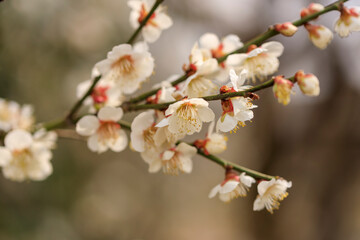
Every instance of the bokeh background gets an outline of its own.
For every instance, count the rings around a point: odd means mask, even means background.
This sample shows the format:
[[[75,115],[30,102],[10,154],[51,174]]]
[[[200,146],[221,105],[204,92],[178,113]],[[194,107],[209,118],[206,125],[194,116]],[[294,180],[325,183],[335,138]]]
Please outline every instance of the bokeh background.
[[[272,215],[265,211],[253,213],[252,205],[256,195],[256,188],[252,188],[247,197],[225,204],[216,199],[207,199],[210,189],[223,179],[223,169],[201,157],[195,157],[193,174],[175,177],[148,173],[147,166],[137,153],[127,150],[121,154],[107,153],[99,155],[91,153],[82,141],[60,139],[53,160],[54,172],[46,181],[17,183],[0,178],[0,240],[27,239],[45,240],[112,239],[126,240],[241,239],[311,239],[337,239],[360,240],[360,147],[360,78],[360,33],[355,33],[345,40],[336,36],[326,51],[317,50],[308,40],[306,32],[302,27],[293,38],[274,37],[285,45],[285,51],[281,58],[279,73],[291,77],[299,68],[317,75],[321,83],[321,95],[316,98],[305,97],[297,90],[287,107],[277,104],[270,89],[262,91],[253,122],[229,136],[228,150],[222,157],[248,167],[274,175],[279,175],[293,182],[289,197],[282,202],[280,209]],[[133,31],[129,24],[129,10],[125,0],[65,0],[59,1],[37,0],[5,0],[0,6],[0,97],[33,104],[38,122],[50,120],[64,115],[75,100],[75,90],[78,83],[89,78],[92,66],[104,57],[113,46],[126,41]],[[181,73],[181,66],[188,61],[188,56],[193,43],[204,33],[213,32],[222,37],[233,32],[245,41],[264,31],[269,25],[298,18],[300,9],[308,5],[309,1],[263,0],[165,0],[169,14],[174,19],[174,26],[163,33],[161,39],[150,46],[156,65],[155,74],[151,79],[151,84],[158,82],[175,73]],[[331,12],[318,21],[331,28],[339,13]],[[350,1],[348,5],[360,5],[360,1]],[[219,103],[212,103],[214,109],[220,110]],[[135,115],[129,115],[126,120],[131,120]],[[327,5],[331,1],[319,1]],[[146,91],[150,83],[141,90]]]

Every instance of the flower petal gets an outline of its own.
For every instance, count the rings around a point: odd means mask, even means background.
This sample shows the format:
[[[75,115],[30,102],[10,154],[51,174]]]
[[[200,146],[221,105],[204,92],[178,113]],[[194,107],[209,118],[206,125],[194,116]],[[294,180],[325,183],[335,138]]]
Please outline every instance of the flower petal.
[[[20,129],[17,129],[12,131],[7,134],[4,140],[5,147],[9,149],[10,151],[19,150],[25,149],[30,147],[33,142],[33,139],[30,133],[24,130]]]
[[[100,124],[98,118],[92,115],[88,115],[83,117],[77,122],[76,127],[76,132],[81,135],[84,136],[89,136],[94,134],[97,130]]]
[[[108,106],[101,108],[98,113],[98,118],[103,121],[112,121],[116,122],[120,120],[121,119],[123,115],[123,111],[122,108],[116,108]]]

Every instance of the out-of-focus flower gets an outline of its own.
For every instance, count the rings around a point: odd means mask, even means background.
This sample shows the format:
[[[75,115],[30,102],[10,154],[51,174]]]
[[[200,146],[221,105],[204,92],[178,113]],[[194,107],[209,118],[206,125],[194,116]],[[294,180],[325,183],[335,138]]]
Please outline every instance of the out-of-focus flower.
[[[244,172],[239,175],[233,172],[231,172],[226,174],[225,180],[220,184],[216,186],[210,191],[209,198],[215,197],[217,193],[218,194],[221,201],[225,202],[229,202],[233,199],[240,197],[244,197],[247,195],[247,191],[248,191],[252,184],[256,182],[255,179],[250,176],[247,176]]]
[[[93,90],[89,97],[84,101],[84,105],[90,106],[90,113],[94,113],[101,108],[107,106],[115,107],[120,105],[126,98],[122,95],[121,89],[115,86],[113,82],[107,82],[100,80],[96,85]],[[93,80],[88,80],[80,83],[77,87],[77,96],[80,100],[92,84]]]
[[[125,149],[128,142],[126,134],[124,130],[122,130],[120,124],[117,122],[123,117],[123,110],[120,108],[108,107],[104,107],[99,110],[97,117],[93,115],[87,115],[83,117],[77,122],[76,126],[76,130],[78,134],[89,137],[87,143],[90,150],[96,152],[101,153],[106,151],[110,148],[112,151],[119,152]]]
[[[352,7],[348,8],[344,6],[343,6],[341,10],[341,14],[339,19],[336,21],[335,26],[335,32],[341,37],[346,37],[352,32],[360,31],[360,7]]]
[[[166,118],[156,125],[158,127],[164,127],[168,125],[168,129],[170,132],[181,136],[185,134],[190,135],[196,132],[200,132],[202,126],[202,122],[210,122],[214,120],[215,115],[213,111],[208,107],[209,103],[203,99],[197,98],[191,98],[182,100],[170,105],[165,113]]]
[[[278,209],[281,201],[288,196],[287,189],[291,187],[293,182],[289,182],[283,179],[272,179],[269,181],[265,181],[265,180],[260,182],[257,187],[258,192],[258,196],[254,202],[253,209],[255,211],[259,211],[265,208],[272,214],[274,209]]]
[[[278,42],[273,41],[262,44],[259,48],[255,45],[251,45],[248,49],[248,53],[239,54],[241,59],[240,63],[243,69],[248,70],[248,78],[255,82],[257,78],[261,80],[265,77],[274,73],[278,70],[279,62],[278,58],[283,52],[284,48],[282,44]]]
[[[311,3],[307,8],[303,8],[301,11],[301,18],[307,17],[309,15],[314,14],[323,10],[324,10],[324,6],[322,4],[316,3]]]
[[[148,154],[142,154],[143,159],[149,164],[149,172],[153,173],[158,171],[162,168],[164,173],[173,175],[177,175],[181,172],[186,173],[191,173],[193,165],[192,161],[192,157],[197,154],[197,149],[187,144],[182,142],[180,144],[161,153],[151,152],[145,152]]]
[[[179,77],[177,76],[179,75],[172,75],[167,79],[163,81],[160,83],[154,85],[153,88],[154,89],[160,88],[154,96],[149,97],[146,99],[147,103],[156,104],[162,103],[175,101],[176,100],[174,96],[177,89],[177,87],[172,86],[171,82]]]
[[[11,180],[16,181],[32,180],[39,181],[43,180],[49,176],[52,172],[52,166],[50,162],[52,155],[50,148],[54,147],[56,139],[56,133],[39,133],[34,137],[27,131],[20,129],[16,129],[8,133],[4,139],[5,147],[0,147],[0,164],[3,169],[3,173],[5,177]]]
[[[308,23],[307,23],[304,25],[307,30],[309,34],[308,33],[309,38],[314,45],[320,49],[324,49],[329,45],[333,38],[333,34],[330,29],[329,29],[322,25],[316,25]]]
[[[315,75],[311,74],[306,74],[301,70],[295,74],[295,79],[299,86],[302,93],[308,96],[318,96],[320,93],[319,81],[317,77]]]
[[[172,26],[173,22],[171,18],[165,13],[165,9],[161,4],[155,11],[145,25],[142,30],[142,34],[144,38],[144,40],[151,43],[156,41],[160,37],[162,30],[167,29]],[[132,10],[130,14],[130,23],[133,28],[137,29],[142,21],[144,20],[150,11],[156,0],[128,0],[128,5]]]
[[[199,41],[201,47],[210,50],[213,58],[219,58],[224,56],[242,47],[243,45],[238,36],[231,34],[227,36],[220,40],[215,34],[211,33],[207,33],[202,35]],[[231,68],[235,68],[239,67],[239,54],[233,54],[228,56],[226,60],[220,63],[219,62],[219,67],[216,72],[211,77],[220,82],[225,82],[228,77],[228,73]]]
[[[0,98],[0,130],[7,132],[14,129],[19,129],[30,130],[33,125],[35,120],[33,116],[33,109],[31,105],[25,105],[21,106],[17,103],[13,101],[9,101]]]
[[[213,132],[215,126],[215,122],[211,122],[209,126],[208,132],[206,138],[207,139],[200,139],[195,141],[194,144],[198,149],[202,149],[203,150],[205,154],[217,154],[221,153],[226,150],[227,146],[227,137],[222,134],[216,133]]]
[[[292,92],[292,88],[294,84],[290,81],[284,78],[282,77],[284,76],[275,76],[274,79],[273,91],[275,96],[278,100],[278,102],[284,105],[288,105],[290,101],[290,95]]]
[[[111,82],[115,85],[120,88],[123,93],[127,94],[131,94],[135,92],[140,87],[141,83],[145,81],[152,73],[154,68],[154,60],[148,50],[146,43],[140,42],[132,46],[128,44],[122,44],[114,47],[107,55],[107,59],[101,61],[95,65],[98,70],[102,76],[103,82]]]
[[[223,111],[221,116],[217,122],[216,129],[224,132],[234,131],[235,133],[238,128],[238,125],[245,126],[245,121],[251,120],[254,116],[252,109],[258,106],[251,104],[251,99],[247,97],[243,97],[235,97],[228,99],[222,99],[221,102],[222,109]],[[242,71],[238,77],[234,70],[230,70],[230,74],[231,86],[221,86],[220,93],[236,92],[247,89],[250,86],[242,86],[245,81],[247,77],[247,71],[245,70]]]
[[[290,22],[286,22],[281,24],[276,24],[275,26],[275,30],[282,34],[282,35],[287,36],[289,37],[294,35],[297,32],[298,28]]]

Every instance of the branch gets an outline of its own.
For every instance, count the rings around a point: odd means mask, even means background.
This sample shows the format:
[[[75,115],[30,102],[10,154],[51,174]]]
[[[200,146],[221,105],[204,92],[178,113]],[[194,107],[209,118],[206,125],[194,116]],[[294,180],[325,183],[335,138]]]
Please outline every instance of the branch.
[[[150,11],[140,24],[139,26],[127,42],[128,44],[132,44],[133,42],[136,38],[142,29],[146,24],[153,14],[158,7],[164,0],[157,0],[154,4]]]
[[[244,172],[248,175],[253,177],[257,179],[271,180],[272,179],[277,177],[261,173],[242,166],[236,164],[231,162],[226,161],[216,156],[210,154],[208,155],[205,154],[202,150],[198,149],[197,153],[202,156],[212,161],[225,168],[230,166],[233,169],[240,172]]]
[[[274,82],[273,78],[263,83],[243,91],[233,92],[226,93],[208,96],[202,97],[201,98],[207,101],[211,101],[224,99],[242,96],[246,96],[248,93],[252,93],[273,86]],[[169,102],[158,104],[147,104],[135,105],[137,104],[130,105],[125,109],[128,111],[135,111],[143,109],[158,109],[162,110],[167,108],[170,105],[178,101],[171,101],[173,102]],[[287,79],[293,82],[295,81],[295,77],[291,77]]]
[[[246,52],[249,46],[253,44],[257,45],[261,44],[270,38],[279,34],[272,25],[267,31],[248,41],[240,48],[217,59],[219,63],[225,61],[229,55],[238,53],[242,53]],[[309,15],[305,17],[292,22],[295,26],[299,26],[303,25],[309,21],[316,19],[319,16],[331,11],[338,10],[340,9],[340,5],[349,0],[339,0],[325,7],[322,11]],[[123,104],[125,105],[130,104],[134,104],[140,102],[153,95],[157,93],[157,91],[162,88],[159,88],[146,92],[142,94],[137,97],[132,98],[128,101]],[[171,83],[174,86],[186,80],[189,76],[185,74],[180,77]]]

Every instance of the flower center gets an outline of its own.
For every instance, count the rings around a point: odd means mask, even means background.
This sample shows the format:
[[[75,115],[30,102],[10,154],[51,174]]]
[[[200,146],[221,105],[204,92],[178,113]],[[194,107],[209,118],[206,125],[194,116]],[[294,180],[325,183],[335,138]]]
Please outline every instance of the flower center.
[[[115,140],[119,137],[119,133],[118,131],[121,127],[120,128],[120,124],[117,123],[112,121],[101,121],[98,129],[97,132],[100,141],[104,142],[110,139],[111,140]]]
[[[155,124],[154,124],[148,128],[147,129],[143,131],[143,134],[144,140],[146,144],[146,146],[151,147],[155,147],[156,145],[155,146],[154,136],[156,132],[157,128],[156,129]]]
[[[174,154],[172,158],[168,160],[162,160],[162,168],[164,173],[166,174],[175,175],[179,175],[180,172],[184,172],[183,167],[183,165],[179,159],[178,152],[174,151]]]
[[[108,87],[104,87],[98,86],[97,88],[96,86],[91,94],[92,99],[95,104],[100,104],[105,103],[108,99],[108,95],[107,97],[106,91],[110,88]]]
[[[196,116],[198,115],[196,109],[194,105],[190,103],[183,103],[176,111],[177,115],[182,119],[188,121],[196,121],[198,117]]]
[[[13,152],[13,164],[24,171],[26,170],[33,160],[33,156],[30,150],[26,148],[27,149],[18,150]]]
[[[134,61],[131,55],[124,55],[115,62],[112,64],[112,68],[114,68],[118,69],[121,74],[126,75],[130,75],[134,70],[135,69],[134,65]]]
[[[138,21],[141,25],[141,22],[145,19],[148,14],[148,13],[145,7],[145,4],[142,4],[141,7],[140,14],[138,20]],[[155,15],[157,14],[153,13],[150,18],[147,22],[146,25],[148,25],[149,24],[155,26],[153,27],[157,27],[157,25],[154,20],[154,18],[157,16]]]

